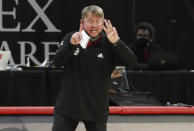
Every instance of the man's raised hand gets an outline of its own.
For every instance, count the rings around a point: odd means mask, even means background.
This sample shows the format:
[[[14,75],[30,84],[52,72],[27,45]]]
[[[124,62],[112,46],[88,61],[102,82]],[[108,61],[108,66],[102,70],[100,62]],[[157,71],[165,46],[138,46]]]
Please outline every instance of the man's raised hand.
[[[105,32],[109,41],[113,44],[115,44],[119,39],[119,38],[116,28],[112,26],[111,22],[109,21],[111,20],[108,20],[104,19],[104,21],[105,25],[103,25],[103,29]]]
[[[83,30],[83,26],[81,23],[80,26],[79,32],[75,32],[72,36],[70,40],[70,43],[74,45],[76,45],[80,44],[80,42],[82,39],[81,31]]]

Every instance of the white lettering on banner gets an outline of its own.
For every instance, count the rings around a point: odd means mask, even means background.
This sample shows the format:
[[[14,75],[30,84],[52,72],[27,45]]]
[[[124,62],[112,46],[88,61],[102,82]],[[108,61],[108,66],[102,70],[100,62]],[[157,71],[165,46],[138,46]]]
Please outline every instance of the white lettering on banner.
[[[53,1],[54,0],[48,0],[48,1],[44,7],[42,8],[40,7],[36,1],[37,0],[27,0],[28,2],[35,11],[36,11],[37,15],[33,20],[25,29],[21,30],[21,24],[22,23],[18,22],[16,27],[13,28],[7,28],[3,27],[4,23],[3,25],[3,16],[7,15],[8,16],[13,16],[14,21],[16,18],[16,8],[13,8],[13,11],[3,11],[3,0],[0,0],[0,32],[21,32],[19,31],[24,32],[33,32],[37,31],[33,29],[32,28],[38,20],[39,19],[41,19],[46,26],[48,28],[44,31],[47,32],[61,32],[61,30],[56,28],[55,26],[48,17],[45,13],[45,11],[50,5]],[[20,4],[19,3],[18,0],[15,0],[16,6]],[[13,27],[13,25],[11,26]]]
[[[34,43],[27,41],[21,41],[23,42],[18,42],[20,45],[20,49],[21,57],[20,55],[21,59],[20,57],[21,63],[19,64],[24,65],[25,65],[25,58],[29,57],[36,65],[40,65],[40,62],[32,55],[34,55],[36,51],[36,47]],[[31,52],[28,54],[26,54],[25,49],[26,44],[29,44],[31,47]]]
[[[48,29],[47,28],[46,32],[61,32],[61,30],[59,30],[55,27],[47,16],[44,12],[53,1],[54,0],[48,0],[48,2],[43,8],[42,10],[41,7],[37,4],[36,0],[28,0],[28,1],[33,8],[37,13],[37,16],[35,18],[27,28],[22,30],[22,31],[27,32],[33,32],[36,30],[32,30],[32,27],[36,22],[39,18],[41,18],[43,22],[44,22]]]
[[[47,58],[49,60],[50,55],[55,55],[56,52],[50,52],[50,45],[54,45],[58,46],[59,43],[57,42],[42,42],[42,43],[44,46],[45,51],[45,55],[44,55],[46,60]]]
[[[7,32],[19,32],[20,30],[20,21],[15,28],[4,28],[3,25],[4,25],[3,22],[3,16],[6,15],[13,16],[14,19],[16,19],[16,8],[13,8],[13,11],[3,11],[3,3],[2,5],[3,1],[1,0],[0,1],[0,31]],[[14,0],[16,1],[16,4],[18,4],[18,1]]]
[[[5,50],[10,51],[10,49],[8,45],[7,41],[2,41],[2,43],[0,49],[1,50]],[[15,63],[13,59],[13,58],[11,53],[11,56],[9,60],[9,62],[11,65],[15,65]]]
[[[28,41],[19,41],[17,42],[20,46],[20,63],[16,63],[17,64],[24,65],[26,65],[26,58],[29,57],[32,62],[36,65],[40,65],[42,63],[34,56],[37,51],[37,48],[35,43]],[[55,55],[55,52],[50,52],[50,46],[52,45],[56,45],[57,48],[59,44],[58,42],[41,42],[42,45],[44,45],[44,50],[45,54],[44,59],[46,59],[50,60],[50,56]],[[8,50],[10,51],[9,45],[7,41],[2,41],[2,43],[0,47],[0,50]],[[15,65],[15,64],[15,63],[12,56],[14,54],[11,54],[11,57],[9,61],[10,63],[10,65]],[[26,54],[26,46],[30,46],[30,53]]]
[[[24,6],[21,1],[17,0],[10,0],[15,4],[10,4],[9,10],[7,10],[6,11],[7,5],[5,9],[4,5],[4,2],[7,2],[7,0],[0,0],[0,32],[18,32],[17,36],[20,32],[36,32],[37,30],[33,28],[39,20],[41,20],[45,26],[45,30],[42,32],[61,32],[61,30],[57,28],[46,13],[46,11],[51,5],[54,1],[55,0],[47,0],[44,5],[38,3],[38,0],[26,0],[26,3],[30,5],[31,9],[36,13],[35,15],[29,23],[23,23],[26,22],[21,20],[23,19],[17,19],[18,15],[17,9]],[[50,46],[56,45],[56,47],[60,44],[57,42],[48,42],[47,40],[36,43],[26,40],[21,40],[21,38],[18,42],[16,39],[16,43],[9,43],[9,40],[5,41],[2,37],[3,40],[1,44],[0,43],[0,48],[1,50],[12,50],[12,45],[15,44],[17,45],[13,46],[15,51],[13,52],[16,54],[12,54],[10,60],[9,59],[9,64],[13,65],[18,64],[22,65],[26,65],[26,59],[28,56],[30,60],[36,65],[40,65],[43,60],[36,58],[39,54],[42,56],[44,55],[44,59],[48,59],[49,61],[50,56],[55,55],[55,52],[54,52],[50,50]],[[44,46],[44,51],[41,51],[42,48],[39,49],[39,46]],[[10,21],[5,21],[6,17],[10,18],[6,20],[12,20]],[[28,46],[29,48],[28,53],[26,50]],[[30,40],[31,33],[28,34]],[[13,55],[19,55],[19,54],[21,55],[16,57]],[[19,59],[19,61],[17,60],[12,59],[15,58]],[[7,37],[11,40],[13,38]],[[15,35],[13,39],[14,41],[15,39]],[[17,21],[20,20],[22,21]],[[21,26],[24,25],[26,26]]]

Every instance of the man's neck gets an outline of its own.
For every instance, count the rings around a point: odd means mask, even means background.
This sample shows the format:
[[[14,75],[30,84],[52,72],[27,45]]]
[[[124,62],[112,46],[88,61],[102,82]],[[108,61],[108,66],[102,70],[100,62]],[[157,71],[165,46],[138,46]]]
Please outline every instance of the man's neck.
[[[95,37],[91,37],[90,40],[91,42],[95,41],[100,37],[102,32],[98,34],[99,35]]]

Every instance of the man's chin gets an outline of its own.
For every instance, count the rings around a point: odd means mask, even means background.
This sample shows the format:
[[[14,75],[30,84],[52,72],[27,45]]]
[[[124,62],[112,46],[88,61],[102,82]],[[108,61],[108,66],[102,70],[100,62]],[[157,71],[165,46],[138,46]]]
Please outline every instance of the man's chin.
[[[100,34],[98,33],[94,33],[96,34],[90,34],[91,37],[96,37]]]

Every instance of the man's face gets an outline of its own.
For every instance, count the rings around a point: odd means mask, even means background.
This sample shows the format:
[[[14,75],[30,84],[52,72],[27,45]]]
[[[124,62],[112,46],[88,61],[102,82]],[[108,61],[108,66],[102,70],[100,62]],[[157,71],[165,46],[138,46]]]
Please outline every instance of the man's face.
[[[81,21],[81,22],[83,25],[84,30],[92,37],[94,37],[98,36],[98,35],[102,30],[103,25],[104,21],[101,17],[93,15],[90,13],[88,13],[86,17],[82,20]]]
[[[139,29],[137,30],[136,39],[138,39],[143,38],[149,41],[152,41],[152,38],[150,37],[149,30],[147,29]]]

